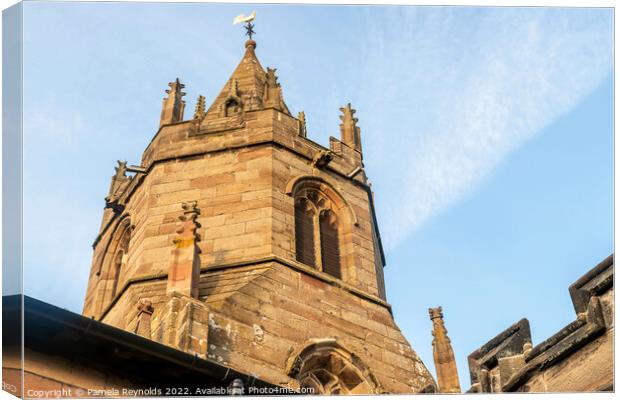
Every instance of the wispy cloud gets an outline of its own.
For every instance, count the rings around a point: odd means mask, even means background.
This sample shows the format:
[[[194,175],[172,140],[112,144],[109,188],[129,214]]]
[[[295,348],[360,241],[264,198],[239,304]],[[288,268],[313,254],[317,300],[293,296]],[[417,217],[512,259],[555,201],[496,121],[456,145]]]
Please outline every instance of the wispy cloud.
[[[382,77],[367,90],[364,97],[375,98],[364,107],[379,108],[380,118],[400,118],[404,122],[398,135],[381,136],[381,121],[369,121],[373,137],[364,137],[374,148],[369,164],[378,166],[383,175],[392,175],[384,184],[393,195],[378,202],[383,219],[383,233],[389,246],[394,246],[429,219],[473,191],[504,157],[563,114],[569,111],[610,73],[612,62],[612,16],[610,10],[514,9],[474,10],[473,9],[443,9],[422,13],[415,9],[390,13],[389,24],[374,25],[374,45],[383,61],[368,63],[366,73]],[[405,35],[405,47],[402,39],[391,41],[397,35]]]
[[[296,28],[287,30],[286,41],[294,44],[285,50],[278,47],[283,31],[281,25],[262,23],[260,53],[266,66],[279,59],[287,102],[307,111],[313,138],[337,134],[338,107],[350,100],[358,110],[369,174],[374,178],[377,202],[385,245],[394,246],[432,217],[471,192],[507,154],[578,103],[610,72],[612,12],[605,10],[431,8],[427,7],[305,8],[292,15],[275,13],[273,7],[262,15],[295,22]],[[82,291],[61,286],[72,279],[86,282],[91,256],[90,244],[101,216],[102,201],[116,159],[136,160],[156,129],[165,83],[178,75],[188,84],[188,111],[198,93],[213,97],[225,82],[242,53],[242,37],[230,34],[230,16],[239,13],[228,7],[94,4],[75,6],[32,3],[26,37],[25,104],[25,264],[30,273],[25,289],[55,304],[81,304]],[[174,32],[159,29],[172,19],[183,22]],[[315,22],[328,15],[334,18],[322,20],[319,30]],[[366,20],[359,20],[362,10],[367,10]],[[48,281],[60,283],[52,288],[47,287]]]

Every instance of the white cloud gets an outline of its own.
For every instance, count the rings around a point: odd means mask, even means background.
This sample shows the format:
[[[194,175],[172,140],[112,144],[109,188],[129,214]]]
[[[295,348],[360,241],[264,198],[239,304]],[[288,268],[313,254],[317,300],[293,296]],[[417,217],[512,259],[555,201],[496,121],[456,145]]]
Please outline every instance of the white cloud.
[[[414,28],[393,34],[406,35],[407,48],[390,43],[390,32],[375,34],[374,39],[384,61],[369,63],[367,72],[383,77],[363,95],[376,100],[367,107],[379,108],[381,118],[399,118],[405,121],[400,132],[381,134],[382,122],[373,121],[369,123],[374,136],[363,138],[378,152],[390,158],[371,158],[372,165],[378,165],[382,175],[393,173],[387,184],[391,197],[380,199],[379,206],[383,221],[383,234],[389,247],[394,246],[429,219],[471,192],[507,154],[572,108],[601,83],[611,70],[612,54],[612,19],[609,10],[558,10],[554,9],[490,10],[477,12],[444,9],[436,12],[399,14],[393,15],[388,26]],[[437,15],[443,15],[443,25]]]
[[[365,29],[359,35],[360,52],[342,50],[347,64],[336,63],[313,77],[301,75],[299,82],[324,80],[336,88],[314,102],[314,131],[336,134],[338,107],[350,99],[358,110],[369,174],[376,179],[377,202],[385,245],[394,246],[434,215],[470,193],[508,153],[571,108],[598,85],[610,70],[612,17],[610,10],[507,9],[370,7]],[[234,67],[241,48],[211,40],[200,45],[208,47],[190,59],[172,57],[170,63],[139,76],[145,61],[168,57],[165,49],[174,47],[180,54],[189,54],[195,40],[177,43],[177,37],[192,37],[193,24],[189,24],[173,38],[164,35],[170,46],[155,49],[152,44],[162,42],[155,35],[140,46],[128,41],[131,52],[120,51],[116,40],[101,40],[94,54],[86,44],[97,41],[98,35],[85,37],[79,47],[53,50],[63,62],[46,64],[45,74],[35,72],[46,54],[42,49],[30,52],[32,70],[26,81],[26,131],[25,208],[30,211],[24,215],[26,265],[32,273],[25,289],[56,304],[79,304],[83,293],[60,286],[48,287],[44,276],[61,283],[71,281],[78,265],[81,282],[85,282],[91,255],[89,247],[101,215],[102,199],[115,158],[138,158],[142,145],[150,139],[149,126],[156,126],[160,102],[166,80],[153,89],[152,82],[171,71],[185,71],[190,82],[205,95],[217,93],[230,72],[219,67],[227,59]],[[77,62],[68,62],[59,55],[77,54]],[[310,102],[305,92],[292,98]],[[145,25],[154,26],[161,20],[155,18]],[[282,69],[292,76],[293,67]],[[100,87],[115,87],[110,92]],[[117,66],[109,70],[100,66]]]

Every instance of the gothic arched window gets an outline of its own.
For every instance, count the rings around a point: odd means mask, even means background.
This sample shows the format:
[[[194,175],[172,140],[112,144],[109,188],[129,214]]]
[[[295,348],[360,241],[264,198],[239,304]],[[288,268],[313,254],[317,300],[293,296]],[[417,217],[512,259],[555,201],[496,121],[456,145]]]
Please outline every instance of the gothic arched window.
[[[120,272],[123,261],[124,254],[123,251],[118,251],[114,259],[114,264],[112,268],[112,279],[111,298],[114,298],[118,287],[118,281],[120,276]]]
[[[297,194],[295,201],[295,226],[296,260],[340,279],[342,278],[340,252],[340,240],[337,214],[332,210],[332,204],[329,199],[317,190],[306,189]]]
[[[113,300],[118,293],[119,287],[119,282],[124,268],[127,262],[127,255],[128,253],[132,227],[128,219],[126,222],[122,222],[115,234],[114,234],[106,252],[106,256],[102,265],[100,287],[102,291],[101,299],[98,308],[100,312]]]
[[[332,341],[327,340],[309,346],[296,356],[287,373],[299,382],[300,388],[307,389],[304,393],[317,395],[332,394],[374,394],[384,392],[381,388],[371,372],[359,358]]]
[[[340,247],[338,228],[338,223],[337,218],[334,212],[330,210],[324,210],[321,214],[319,220],[320,234],[322,267],[323,271],[331,275],[340,279],[341,277],[340,254],[339,245]]]
[[[296,202],[295,209],[295,229],[296,259],[301,262],[316,269],[315,256],[314,223],[314,209],[307,199],[303,198],[299,198]]]

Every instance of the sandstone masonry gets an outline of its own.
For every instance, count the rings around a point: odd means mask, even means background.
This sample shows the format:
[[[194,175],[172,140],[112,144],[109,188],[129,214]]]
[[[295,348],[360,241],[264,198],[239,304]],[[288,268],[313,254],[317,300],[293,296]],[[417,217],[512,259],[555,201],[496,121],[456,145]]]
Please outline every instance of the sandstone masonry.
[[[373,197],[364,171],[360,129],[350,103],[342,108],[341,139],[331,138],[328,149],[308,139],[304,112],[294,118],[285,103],[274,69],[264,70],[256,56],[256,42],[248,40],[242,60],[208,110],[203,96],[199,96],[192,119],[184,119],[183,85],[178,79],[172,82],[163,103],[159,129],[136,167],[120,161],[110,186],[100,230],[97,236],[83,314],[152,340],[282,386],[314,388],[318,393],[410,393],[436,390],[433,378],[397,327],[386,299],[383,278],[384,257],[373,207]]]

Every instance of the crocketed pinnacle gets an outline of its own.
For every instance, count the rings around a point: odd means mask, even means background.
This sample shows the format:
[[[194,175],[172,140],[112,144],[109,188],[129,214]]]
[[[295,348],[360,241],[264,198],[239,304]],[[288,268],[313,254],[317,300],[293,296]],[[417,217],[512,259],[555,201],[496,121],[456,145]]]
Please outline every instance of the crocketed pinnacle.
[[[432,345],[439,392],[444,393],[459,393],[461,392],[454,353],[444,323],[442,310],[441,306],[436,308],[429,308],[429,315],[433,325],[433,332],[432,330],[433,340]]]

